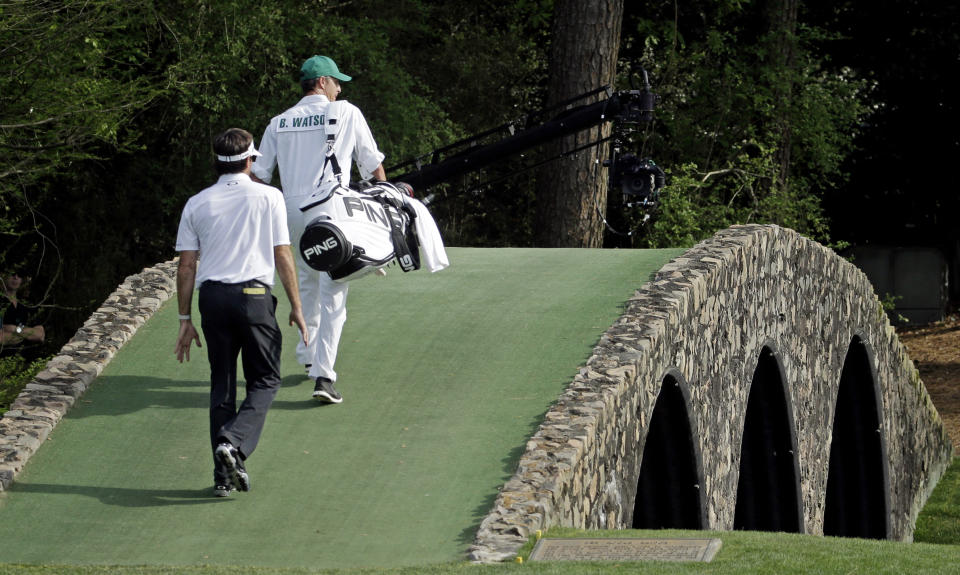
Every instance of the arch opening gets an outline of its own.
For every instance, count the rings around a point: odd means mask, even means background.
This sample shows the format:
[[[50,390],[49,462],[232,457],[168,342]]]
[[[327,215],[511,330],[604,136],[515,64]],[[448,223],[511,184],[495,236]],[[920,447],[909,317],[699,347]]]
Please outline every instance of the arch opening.
[[[842,370],[835,409],[824,517],[824,535],[884,539],[888,537],[888,523],[887,476],[881,428],[880,404],[871,362],[865,345],[859,337],[855,337],[848,350]]]
[[[691,427],[680,383],[676,377],[668,374],[664,379],[650,420],[642,457],[634,506],[632,527],[638,529],[704,529],[700,483]]]
[[[743,430],[734,524],[734,529],[764,531],[801,532],[800,490],[791,413],[787,402],[784,381],[778,361],[770,348],[765,347],[762,351],[753,375]]]

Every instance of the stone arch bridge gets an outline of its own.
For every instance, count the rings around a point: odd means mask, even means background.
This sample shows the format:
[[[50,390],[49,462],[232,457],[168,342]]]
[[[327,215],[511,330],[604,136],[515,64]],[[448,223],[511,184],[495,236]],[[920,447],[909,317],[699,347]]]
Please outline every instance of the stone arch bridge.
[[[495,561],[513,557],[531,533],[553,526],[601,529],[631,528],[750,529],[911,541],[916,516],[952,457],[951,443],[925,389],[865,275],[834,252],[786,228],[752,225],[728,228],[667,264],[632,298],[620,319],[604,334],[588,360],[529,441],[514,476],[504,485],[470,552],[475,561]]]
[[[476,562],[511,559],[533,532],[555,526],[601,529],[668,527],[719,530],[744,529],[911,540],[916,516],[952,458],[952,447],[939,417],[865,275],[828,249],[782,227],[753,225],[728,228],[667,264],[633,297],[528,442],[514,475],[501,489],[469,552]],[[174,263],[168,262],[128,279],[81,330],[92,339],[72,341],[26,389],[0,421],[0,491],[5,490],[61,417],[130,336],[173,292]]]

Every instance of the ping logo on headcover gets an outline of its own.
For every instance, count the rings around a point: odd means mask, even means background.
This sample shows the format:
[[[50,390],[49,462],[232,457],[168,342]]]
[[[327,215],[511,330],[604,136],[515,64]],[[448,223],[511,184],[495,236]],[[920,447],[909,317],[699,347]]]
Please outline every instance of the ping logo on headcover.
[[[306,249],[303,253],[304,259],[309,260],[312,255],[320,255],[336,248],[339,246],[339,245],[335,237],[330,237],[320,244],[316,244],[312,247]]]

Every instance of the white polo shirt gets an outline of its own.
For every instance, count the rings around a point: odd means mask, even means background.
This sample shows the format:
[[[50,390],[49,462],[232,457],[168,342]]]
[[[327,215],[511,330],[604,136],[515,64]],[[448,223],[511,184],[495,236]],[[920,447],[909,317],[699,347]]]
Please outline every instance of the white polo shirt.
[[[334,150],[343,173],[343,186],[349,184],[351,160],[356,163],[363,179],[368,179],[384,159],[360,110],[345,100],[331,103],[325,95],[310,95],[304,97],[293,107],[273,118],[265,130],[258,149],[262,156],[258,157],[252,168],[253,174],[266,183],[271,181],[274,169],[278,165],[284,195],[288,202],[309,195],[320,179],[327,148],[326,139],[327,109],[333,104],[337,117],[337,133]]]
[[[273,247],[280,245],[289,245],[290,241],[283,198],[279,189],[252,181],[246,173],[223,174],[214,185],[189,198],[182,212],[176,244],[177,251],[199,251],[199,259],[196,285],[211,280],[234,284],[256,279],[272,287],[274,281],[275,266]]]

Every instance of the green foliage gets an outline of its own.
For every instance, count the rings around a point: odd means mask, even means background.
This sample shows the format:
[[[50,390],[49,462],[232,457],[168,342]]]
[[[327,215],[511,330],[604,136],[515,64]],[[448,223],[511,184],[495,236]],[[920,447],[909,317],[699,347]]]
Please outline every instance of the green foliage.
[[[656,158],[660,165],[672,168],[663,202],[642,245],[658,246],[698,240],[735,223],[777,223],[820,240],[828,240],[829,223],[821,207],[822,196],[845,182],[842,162],[852,150],[858,126],[867,113],[867,84],[845,69],[838,72],[824,70],[813,49],[827,36],[823,31],[799,22],[795,35],[787,35],[791,49],[780,58],[779,30],[766,31],[760,17],[764,3],[752,1],[714,3],[698,2],[683,5],[675,16],[672,5],[658,11],[628,14],[622,83],[626,85],[638,61],[646,67],[662,98],[655,129],[638,137],[635,145]]]
[[[209,144],[216,133],[232,125],[250,130],[258,140],[270,118],[300,100],[299,67],[303,60],[316,53],[330,54],[355,81],[344,85],[343,98],[361,106],[390,167],[515,114],[514,99],[535,100],[537,91],[528,82],[544,69],[540,51],[550,0],[524,1],[501,9],[495,2],[386,1],[380,0],[306,2],[287,0],[266,3],[243,0],[153,2],[146,0],[12,2],[0,8],[0,146],[7,158],[0,169],[0,268],[30,263],[36,283],[50,289],[48,324],[52,347],[63,342],[124,276],[171,257],[181,208],[188,197],[214,181]],[[511,214],[501,213],[496,226],[507,230]],[[464,219],[475,218],[472,207],[458,210]],[[511,97],[499,97],[503,85]]]
[[[0,414],[7,410],[16,397],[33,377],[44,368],[52,356],[29,361],[20,355],[0,356]]]
[[[880,300],[881,305],[883,309],[888,312],[893,311],[896,307],[896,302],[904,296],[899,296],[886,292]]]
[[[897,302],[904,297],[887,292],[879,299],[882,310],[886,313],[891,322],[897,325],[902,325],[910,322],[909,318],[906,317],[901,314],[896,312]]]
[[[123,32],[126,12],[142,4],[105,1],[67,0],[6,3],[0,13],[0,149],[5,159],[0,170],[0,238],[0,261],[17,266],[38,250],[26,246],[49,243],[39,227],[45,203],[56,195],[50,181],[73,173],[81,163],[135,147],[136,131],[130,129],[130,121],[154,96],[157,90],[135,72],[144,57],[132,43],[114,41]]]
[[[414,79],[412,90],[445,112],[453,130],[432,140],[419,136],[422,146],[413,154],[406,153],[387,160],[387,167],[492,128],[540,107],[543,101],[552,0],[526,0],[510,3],[483,0],[471,2],[450,2],[430,1],[397,3],[387,0],[370,3],[376,11],[391,15],[376,21],[392,37],[390,60],[408,70]],[[438,198],[430,207],[449,245],[515,246],[528,245],[532,237],[533,183],[528,173],[504,180],[498,178],[516,165],[516,158],[506,158],[479,174],[473,174],[430,190]],[[410,170],[410,165],[387,174],[394,177]],[[496,181],[478,188],[477,181]],[[417,117],[410,117],[412,123],[427,123]]]
[[[63,341],[123,277],[171,256],[180,211],[187,198],[213,181],[209,143],[215,134],[231,125],[246,128],[259,137],[270,118],[299,100],[298,71],[303,59],[319,52],[331,55],[353,79],[341,95],[361,107],[390,166],[543,107],[553,1],[327,0],[317,1],[181,0],[159,3],[148,0],[47,0],[5,4],[0,11],[0,148],[6,155],[0,173],[0,261],[7,266],[30,262],[37,282],[48,289],[52,342]],[[816,51],[832,35],[800,21],[789,67],[771,56],[777,37],[765,30],[759,0],[697,1],[674,6],[626,3],[619,88],[629,87],[641,61],[662,98],[654,128],[638,135],[635,148],[669,170],[668,187],[658,212],[644,224],[642,213],[624,212],[615,192],[606,211],[618,228],[642,231],[628,240],[631,247],[688,245],[732,223],[775,222],[824,240],[830,231],[819,198],[844,182],[843,164],[864,111],[868,85],[844,67],[827,67]],[[533,237],[534,176],[498,179],[519,163],[509,158],[485,171],[482,179],[495,182],[479,188],[471,177],[438,188],[432,209],[450,245],[530,245]]]
[[[684,165],[667,172],[671,186],[661,197],[658,217],[654,220],[646,237],[647,243],[652,247],[679,246],[689,246],[708,235],[698,220],[698,211],[692,194],[673,193],[673,190],[696,190],[699,184],[698,178],[694,177],[696,165]]]

